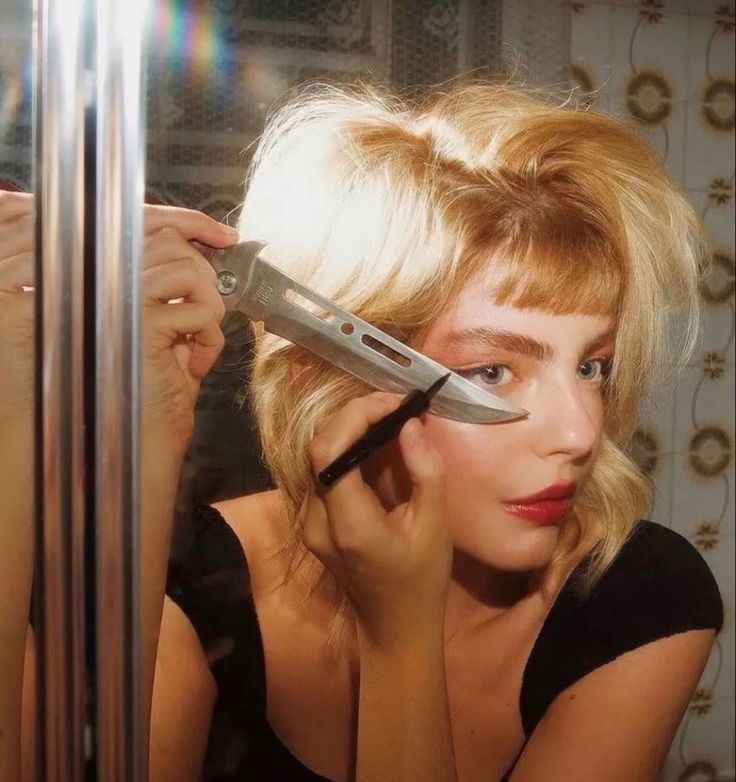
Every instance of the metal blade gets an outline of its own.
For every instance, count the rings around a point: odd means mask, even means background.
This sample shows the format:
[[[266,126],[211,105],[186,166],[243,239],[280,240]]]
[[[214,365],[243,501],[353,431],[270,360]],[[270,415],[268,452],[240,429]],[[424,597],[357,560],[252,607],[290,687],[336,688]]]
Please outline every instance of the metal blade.
[[[228,310],[240,310],[254,321],[263,321],[266,330],[307,349],[381,391],[405,394],[417,388],[425,389],[448,372],[452,375],[431,400],[429,411],[452,420],[474,423],[495,423],[512,420],[529,415],[526,411],[482,389],[451,370],[353,315],[290,277],[258,256],[265,243],[252,241],[217,251],[198,245],[218,273],[218,287]],[[314,313],[286,294],[292,290],[325,312]]]

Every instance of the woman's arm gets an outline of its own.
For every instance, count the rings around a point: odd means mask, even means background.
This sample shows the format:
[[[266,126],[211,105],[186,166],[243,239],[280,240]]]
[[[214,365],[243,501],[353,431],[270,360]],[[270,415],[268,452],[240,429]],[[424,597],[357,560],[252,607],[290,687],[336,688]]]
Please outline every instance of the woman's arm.
[[[387,511],[357,469],[349,472],[328,487],[312,484],[304,501],[303,543],[331,570],[351,601],[358,632],[361,668],[356,775],[358,782],[383,782],[387,780],[420,779],[427,782],[453,782],[457,779],[445,676],[443,647],[444,621],[453,550],[446,519],[445,474],[441,456],[424,435],[421,420],[412,417],[398,434],[401,456],[412,483],[411,499]],[[310,442],[309,453],[312,470],[315,476],[382,418],[396,409],[401,400],[393,395],[376,392],[350,401],[326,420]]]
[[[199,780],[205,757],[210,722],[217,694],[217,689],[196,632],[182,610],[167,597],[164,602],[154,680],[151,718],[149,779],[158,782],[195,782]]]
[[[154,725],[151,719],[151,712],[160,635],[163,631],[162,620],[170,544],[174,515],[174,508],[182,460],[181,456],[169,452],[161,446],[160,439],[154,430],[150,429],[144,434],[142,448],[141,502],[141,522],[143,533],[141,537],[141,632],[142,646],[141,689],[147,723],[142,726],[145,735],[149,735],[151,742],[150,758],[156,738],[152,732]],[[170,693],[176,686],[176,682],[167,681],[166,690]],[[173,709],[169,715],[169,720],[179,720],[179,714]],[[170,669],[166,672],[170,677],[176,674]]]
[[[360,641],[360,693],[358,727],[357,782],[390,782],[415,779],[425,782],[456,782],[455,761],[445,675],[442,625],[417,635],[413,638],[381,648],[364,640]]]
[[[33,564],[33,504],[32,441],[30,425],[22,424],[7,426],[0,423],[0,542],[0,651],[0,768],[0,779],[19,779],[21,775],[21,707]]]

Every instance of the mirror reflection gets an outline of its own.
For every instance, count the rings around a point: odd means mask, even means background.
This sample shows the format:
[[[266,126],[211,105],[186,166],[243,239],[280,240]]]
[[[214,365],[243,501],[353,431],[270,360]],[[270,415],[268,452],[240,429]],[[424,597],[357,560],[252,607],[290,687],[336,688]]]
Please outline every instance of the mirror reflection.
[[[533,2],[244,1],[156,4],[147,57],[147,147],[141,303],[141,687],[149,749],[148,779],[201,782],[331,780],[670,782],[672,744],[721,647],[725,601],[710,559],[656,503],[660,491],[637,447],[651,410],[700,359],[702,284],[713,252],[712,235],[683,187],[651,129],[622,118],[573,65],[571,27],[581,4]],[[0,163],[0,517],[3,627],[0,778],[34,781],[34,635],[28,624],[32,572],[33,206],[25,140],[30,135],[18,13],[12,47],[1,52],[3,159]],[[233,307],[213,257],[253,239],[263,242],[261,260],[327,300],[297,325],[267,313],[275,288],[261,279]],[[333,315],[328,303],[417,353],[399,390],[366,371],[371,344]],[[360,438],[402,415],[394,433],[328,487],[318,475]],[[436,393],[459,413],[441,412],[424,397],[406,414],[406,391],[422,391],[448,372],[453,380]],[[463,389],[480,409],[522,409],[525,415],[481,424],[457,400]],[[660,11],[631,9],[632,38]],[[330,339],[348,358],[349,371],[321,350]]]
[[[685,365],[696,347],[699,269],[708,253],[693,213],[649,145],[621,121],[585,109],[585,102],[514,78],[501,44],[515,22],[462,3],[426,14],[401,3],[382,16],[380,3],[241,3],[228,15],[194,16],[226,51],[192,41],[151,68],[146,266],[147,365],[144,476],[152,636],[161,610],[152,694],[151,774],[195,779],[550,779],[564,756],[569,779],[651,779],[637,769],[660,767],[724,620],[716,579],[693,546],[650,518],[652,484],[626,452],[641,403],[660,390],[667,373],[657,356]],[[500,399],[529,411],[527,418],[488,426],[423,412],[329,488],[316,475],[401,403],[401,395],[378,391],[359,370],[364,344],[354,341],[355,373],[348,373],[308,349],[276,322],[253,322],[225,310],[207,249],[263,240],[263,259],[337,305]],[[635,706],[652,739],[640,742],[621,721],[594,758],[578,739],[629,714],[644,690],[649,707]],[[548,68],[536,84],[549,84],[559,53],[538,48]],[[644,564],[653,557],[669,564],[652,574]],[[628,691],[626,705],[610,703],[611,692]],[[659,253],[673,235],[679,237],[677,251]],[[628,662],[604,668],[626,652]]]
[[[0,476],[0,552],[0,571],[3,575],[0,614],[1,637],[0,654],[0,778],[34,780],[34,747],[33,702],[35,695],[35,635],[30,623],[33,535],[33,505],[34,293],[34,204],[31,189],[31,8],[22,3],[4,3],[0,9]]]

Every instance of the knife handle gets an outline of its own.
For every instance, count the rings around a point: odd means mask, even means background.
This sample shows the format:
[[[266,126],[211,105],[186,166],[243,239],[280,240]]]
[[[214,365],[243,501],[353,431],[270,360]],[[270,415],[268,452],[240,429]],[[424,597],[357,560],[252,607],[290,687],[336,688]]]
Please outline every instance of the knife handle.
[[[351,446],[340,456],[319,473],[318,478],[322,485],[329,486],[341,477],[366,457],[396,437],[405,423],[412,417],[416,417],[428,410],[430,399],[424,391],[417,389],[410,392],[402,401],[399,407],[385,416],[369,428],[365,434]]]

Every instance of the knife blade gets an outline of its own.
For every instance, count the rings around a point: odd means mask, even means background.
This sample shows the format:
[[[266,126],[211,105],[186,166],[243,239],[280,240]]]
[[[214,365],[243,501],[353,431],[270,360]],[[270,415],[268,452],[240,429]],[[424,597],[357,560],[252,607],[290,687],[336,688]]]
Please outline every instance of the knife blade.
[[[259,241],[248,241],[218,250],[193,241],[197,250],[205,256],[218,274],[217,286],[227,311],[238,310],[254,321],[262,321],[266,331],[303,347],[381,391],[405,394],[417,388],[425,389],[447,373],[451,375],[431,401],[429,411],[452,420],[471,423],[496,423],[514,420],[529,415],[527,411],[486,391],[448,368],[397,340],[290,277],[258,255],[266,244]],[[303,297],[325,313],[326,318],[306,308],[291,293]]]

